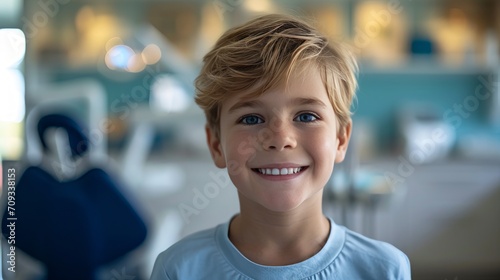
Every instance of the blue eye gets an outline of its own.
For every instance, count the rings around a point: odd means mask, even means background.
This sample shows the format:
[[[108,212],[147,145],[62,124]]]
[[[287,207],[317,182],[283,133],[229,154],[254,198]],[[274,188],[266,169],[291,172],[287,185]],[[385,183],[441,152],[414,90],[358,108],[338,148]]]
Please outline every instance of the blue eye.
[[[319,118],[313,114],[309,113],[303,113],[299,115],[294,119],[294,121],[305,122],[313,122],[317,120]]]
[[[264,122],[260,117],[253,115],[247,115],[249,116],[245,116],[240,119],[240,123],[242,123],[248,125],[252,125],[259,124]]]

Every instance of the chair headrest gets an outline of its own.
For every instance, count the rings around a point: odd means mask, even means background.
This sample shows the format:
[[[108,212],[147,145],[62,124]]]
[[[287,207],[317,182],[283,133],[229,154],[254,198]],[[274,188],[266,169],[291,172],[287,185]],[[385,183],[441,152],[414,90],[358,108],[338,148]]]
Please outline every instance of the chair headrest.
[[[41,117],[38,123],[37,128],[38,134],[44,151],[48,151],[48,146],[44,136],[45,133],[48,128],[61,128],[65,129],[68,135],[69,139],[69,143],[71,151],[72,157],[77,157],[81,156],[87,152],[90,144],[87,136],[84,132],[83,128],[80,124],[70,117],[66,115],[60,114],[49,114]]]

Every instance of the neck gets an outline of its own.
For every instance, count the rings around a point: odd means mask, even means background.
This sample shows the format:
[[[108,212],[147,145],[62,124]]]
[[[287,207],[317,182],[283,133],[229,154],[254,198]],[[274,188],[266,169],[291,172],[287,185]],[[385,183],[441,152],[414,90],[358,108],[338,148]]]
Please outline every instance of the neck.
[[[294,209],[286,212],[274,212],[257,205],[253,202],[240,197],[240,214],[233,219],[230,226],[229,237],[232,242],[240,251],[244,255],[252,261],[265,265],[286,265],[302,261],[316,254],[323,246],[328,238],[330,227],[329,220],[322,214],[321,196],[312,199],[319,199],[319,201],[312,201],[299,206],[298,209]]]

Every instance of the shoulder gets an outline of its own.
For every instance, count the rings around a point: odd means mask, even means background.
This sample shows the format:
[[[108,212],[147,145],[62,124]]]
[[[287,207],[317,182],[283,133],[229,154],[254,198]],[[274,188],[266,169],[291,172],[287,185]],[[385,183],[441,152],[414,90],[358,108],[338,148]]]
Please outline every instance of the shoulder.
[[[201,231],[187,236],[171,246],[166,250],[159,254],[155,262],[151,279],[177,279],[181,275],[187,273],[194,267],[206,266],[210,259],[214,260],[214,256],[220,255],[216,242],[215,234],[220,225],[217,227]]]
[[[385,242],[372,239],[355,232],[345,228],[346,233],[345,244],[345,249],[349,249],[350,254],[360,254],[374,260],[380,259],[386,262],[397,264],[402,260],[407,258],[405,254],[394,246],[390,244]]]
[[[195,253],[197,254],[212,250],[216,247],[215,242],[215,232],[217,227],[212,228],[197,232],[187,236],[182,239],[174,244],[166,250],[160,254],[165,260],[174,260],[183,257],[188,257]]]
[[[388,279],[410,279],[410,263],[408,257],[400,250],[391,244],[366,237],[360,234],[344,228],[345,232],[345,243],[342,252],[347,259],[352,261],[353,265],[357,266],[357,269],[361,269],[362,266],[372,273],[377,272],[383,273],[387,275]]]

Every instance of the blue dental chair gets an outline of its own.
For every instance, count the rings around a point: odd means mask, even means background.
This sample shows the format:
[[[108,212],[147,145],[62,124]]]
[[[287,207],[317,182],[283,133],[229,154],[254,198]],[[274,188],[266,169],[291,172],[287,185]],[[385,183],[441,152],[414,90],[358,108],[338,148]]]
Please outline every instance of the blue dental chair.
[[[68,179],[62,180],[40,165],[33,165],[26,168],[15,186],[15,211],[4,211],[2,223],[3,236],[8,239],[13,221],[15,225],[15,246],[44,264],[47,272],[46,278],[50,280],[60,280],[64,279],[87,280],[97,279],[96,273],[98,268],[130,252],[142,244],[147,235],[147,227],[145,222],[127,198],[122,194],[119,182],[103,169],[89,163],[85,170]],[[44,154],[52,149],[45,138],[46,131],[52,128],[62,128],[66,133],[70,159],[76,161],[85,157],[92,146],[83,128],[72,118],[62,114],[50,114],[40,118],[37,125],[37,131]]]

